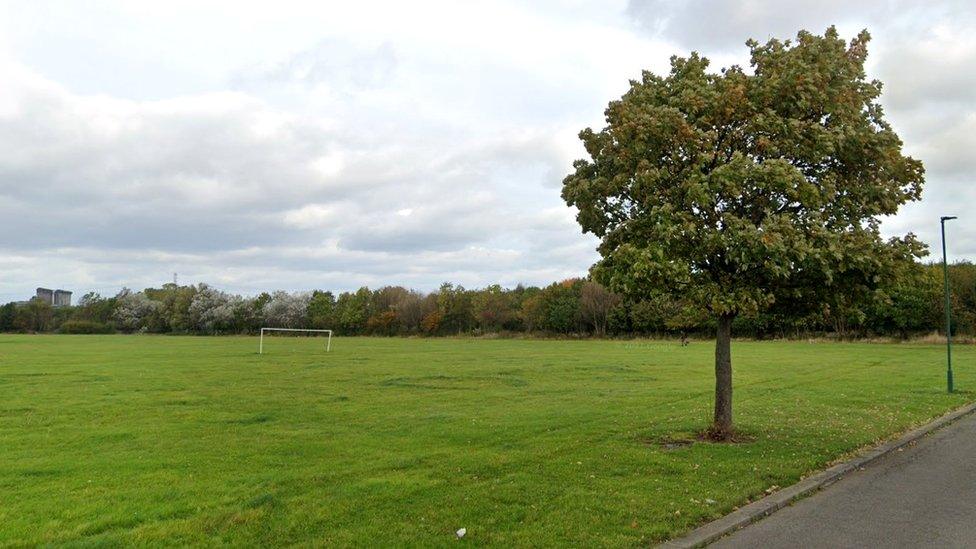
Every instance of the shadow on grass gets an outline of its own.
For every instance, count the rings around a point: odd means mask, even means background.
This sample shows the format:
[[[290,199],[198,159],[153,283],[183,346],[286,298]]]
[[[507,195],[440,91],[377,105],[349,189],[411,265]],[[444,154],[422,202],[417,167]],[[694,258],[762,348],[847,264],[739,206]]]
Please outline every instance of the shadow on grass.
[[[273,416],[266,414],[258,414],[253,416],[237,419],[227,420],[223,423],[237,425],[251,425],[265,423],[269,422],[273,420]]]

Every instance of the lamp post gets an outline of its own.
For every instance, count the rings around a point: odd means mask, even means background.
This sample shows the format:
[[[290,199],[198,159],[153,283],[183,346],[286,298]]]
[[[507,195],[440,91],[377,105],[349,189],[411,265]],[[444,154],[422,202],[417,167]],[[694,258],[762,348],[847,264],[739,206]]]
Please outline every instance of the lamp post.
[[[950,291],[949,287],[947,263],[945,233],[945,221],[956,219],[956,216],[944,216],[940,218],[942,242],[944,279],[945,307],[945,322],[947,353],[947,386],[949,394],[953,392],[953,376],[951,358],[951,326]]]

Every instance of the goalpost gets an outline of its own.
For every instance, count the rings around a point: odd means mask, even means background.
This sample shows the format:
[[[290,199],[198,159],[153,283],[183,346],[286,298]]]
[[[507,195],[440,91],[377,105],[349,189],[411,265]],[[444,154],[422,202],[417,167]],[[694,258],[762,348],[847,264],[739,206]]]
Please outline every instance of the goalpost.
[[[280,332],[302,332],[325,333],[329,334],[328,335],[326,352],[330,352],[331,348],[332,330],[314,329],[304,329],[282,328],[267,328],[263,327],[260,329],[259,348],[259,354],[263,354],[263,339],[266,331],[271,332],[279,331]]]

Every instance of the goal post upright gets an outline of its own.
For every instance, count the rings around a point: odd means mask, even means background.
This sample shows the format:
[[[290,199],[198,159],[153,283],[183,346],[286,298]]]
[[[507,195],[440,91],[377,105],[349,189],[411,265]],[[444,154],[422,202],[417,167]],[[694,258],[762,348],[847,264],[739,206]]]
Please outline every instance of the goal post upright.
[[[323,333],[327,333],[327,352],[331,352],[331,342],[333,331],[325,329],[311,329],[289,328],[284,328],[262,327],[260,329],[259,344],[259,354],[263,354],[263,339],[266,331],[271,332],[279,331],[280,332],[302,332]]]

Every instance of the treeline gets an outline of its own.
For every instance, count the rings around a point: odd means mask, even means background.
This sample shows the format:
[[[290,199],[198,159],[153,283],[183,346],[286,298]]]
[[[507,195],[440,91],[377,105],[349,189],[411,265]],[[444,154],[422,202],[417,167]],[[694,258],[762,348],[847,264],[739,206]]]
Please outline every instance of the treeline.
[[[245,297],[224,292],[205,284],[182,286],[172,284],[136,291],[125,289],[111,298],[88,292],[75,306],[57,308],[37,299],[24,303],[8,303],[0,308],[0,332],[225,334],[254,334],[261,326],[334,329],[340,335],[420,335],[427,336],[531,333],[545,335],[601,336],[711,334],[715,328],[709,315],[672,298],[662,297],[635,302],[624,299],[591,280],[569,279],[542,288],[519,286],[510,290],[496,285],[474,290],[445,282],[437,291],[426,293],[395,286],[338,293],[318,290],[300,293],[277,292]],[[736,336],[789,337],[831,333],[846,337],[877,336],[905,337],[944,330],[944,308],[941,265],[931,264],[908,270],[893,286],[879,290],[867,304],[847,306],[841,296],[830,306],[809,310],[789,303],[759,315],[738,317],[734,326]],[[952,296],[953,332],[976,335],[976,265],[965,262],[950,266],[949,273]]]

